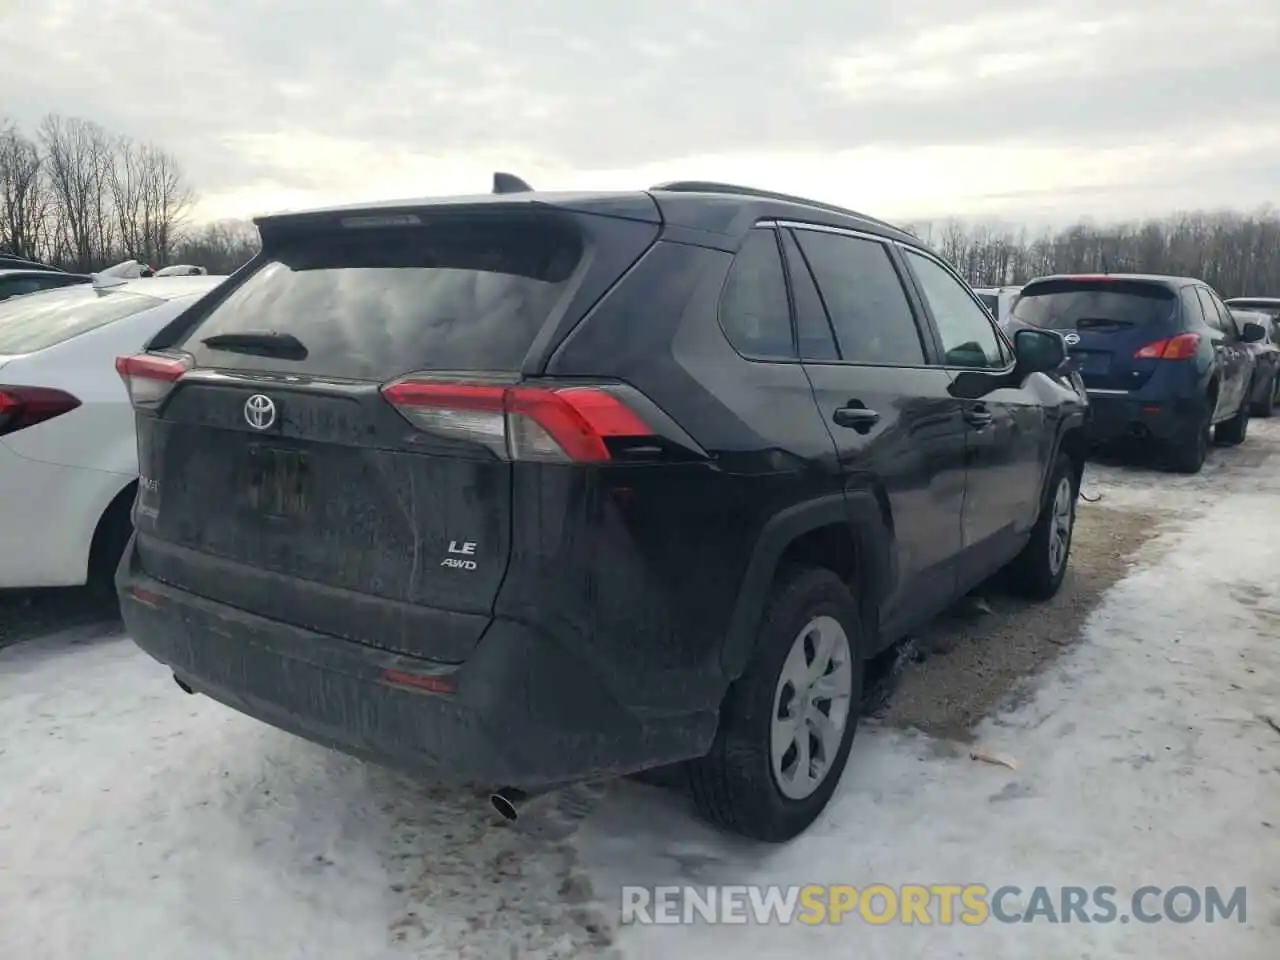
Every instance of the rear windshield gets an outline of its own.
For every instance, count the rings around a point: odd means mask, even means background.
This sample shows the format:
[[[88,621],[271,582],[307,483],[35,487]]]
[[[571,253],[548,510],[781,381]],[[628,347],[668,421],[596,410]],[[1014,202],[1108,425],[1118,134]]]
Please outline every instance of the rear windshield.
[[[180,344],[203,366],[274,371],[339,378],[385,380],[415,370],[517,371],[536,336],[560,300],[582,253],[578,238],[559,224],[507,219],[408,228],[331,230],[287,240],[268,254],[261,267],[214,309]],[[260,332],[293,336],[306,351],[283,357],[212,348],[201,342],[218,334]]]
[[[1027,286],[1023,289],[1012,310],[1012,317],[1027,324],[1051,330],[1076,330],[1081,321],[1112,321],[1126,326],[1141,327],[1163,323],[1172,318],[1177,302],[1176,294],[1165,286],[1137,281],[1109,280],[1053,280]]]
[[[98,292],[86,284],[32,293],[0,302],[0,355],[14,355],[38,351],[110,323],[163,303],[160,299],[122,291]]]

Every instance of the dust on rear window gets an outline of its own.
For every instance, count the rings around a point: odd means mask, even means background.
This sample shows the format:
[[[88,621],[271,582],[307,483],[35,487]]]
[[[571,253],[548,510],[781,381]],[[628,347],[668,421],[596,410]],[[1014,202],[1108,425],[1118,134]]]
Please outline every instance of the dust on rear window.
[[[18,355],[42,350],[143,310],[163,304],[163,300],[138,294],[119,291],[98,292],[88,284],[84,284],[26,294],[0,302],[0,355]]]
[[[202,365],[222,368],[264,370],[338,378],[386,380],[415,370],[517,371],[538,333],[559,302],[582,255],[579,238],[562,225],[529,220],[483,220],[415,228],[329,230],[288,240],[267,254],[263,264],[189,333],[181,345]],[[201,341],[218,334],[268,332],[295,336],[306,349],[306,357],[274,357],[210,348]]]
[[[1176,309],[1177,299],[1173,291],[1161,285],[1136,281],[1110,280],[1097,281],[1081,280],[1054,280],[1031,285],[1023,289],[1012,310],[1015,319],[1040,328],[1057,330],[1076,329],[1080,320],[1115,320],[1132,327],[1142,327],[1166,322]]]

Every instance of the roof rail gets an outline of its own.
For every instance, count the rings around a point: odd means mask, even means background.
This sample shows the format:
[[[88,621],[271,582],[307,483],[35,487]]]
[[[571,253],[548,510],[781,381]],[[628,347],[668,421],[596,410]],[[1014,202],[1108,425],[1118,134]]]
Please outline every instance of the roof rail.
[[[649,190],[669,192],[714,193],[751,197],[798,204],[850,216],[902,232],[902,228],[883,220],[840,206],[793,195],[750,187],[712,181],[673,181],[652,186]]]

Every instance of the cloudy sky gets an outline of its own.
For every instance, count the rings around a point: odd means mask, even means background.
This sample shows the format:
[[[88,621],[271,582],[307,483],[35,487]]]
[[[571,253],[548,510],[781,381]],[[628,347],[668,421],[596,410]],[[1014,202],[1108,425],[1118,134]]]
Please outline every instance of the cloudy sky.
[[[333,202],[488,190],[493,169],[510,170],[542,188],[628,188],[676,178],[719,179],[801,193],[896,219],[975,216],[1020,220],[1114,219],[1196,207],[1252,207],[1280,200],[1280,0],[968,0],[900,0],[891,4],[829,0],[185,0],[0,0],[0,111],[31,130],[46,111],[81,116],[166,147],[178,156],[202,196],[198,214],[206,219]]]

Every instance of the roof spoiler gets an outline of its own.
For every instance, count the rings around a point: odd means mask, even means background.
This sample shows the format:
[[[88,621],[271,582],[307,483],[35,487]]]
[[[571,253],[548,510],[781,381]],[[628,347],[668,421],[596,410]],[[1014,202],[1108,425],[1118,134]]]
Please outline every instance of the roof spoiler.
[[[533,192],[533,188],[526,182],[512,174],[501,172],[495,172],[493,176],[493,194],[504,194],[528,192]]]

